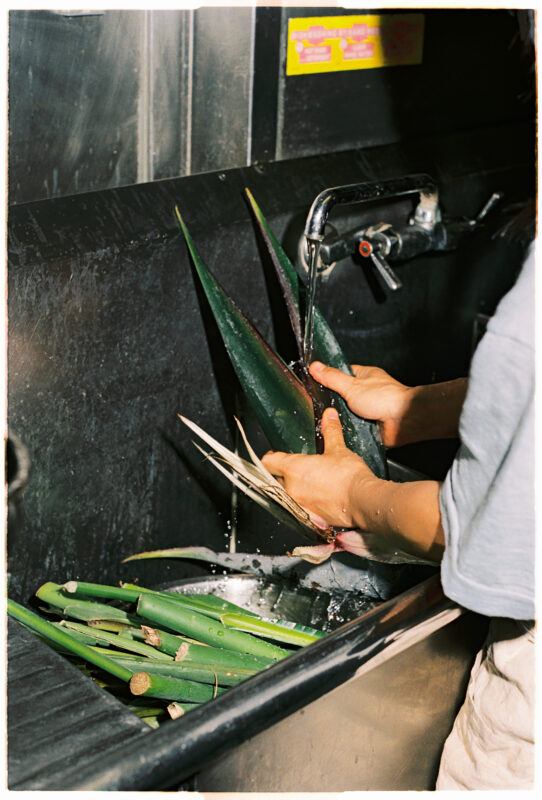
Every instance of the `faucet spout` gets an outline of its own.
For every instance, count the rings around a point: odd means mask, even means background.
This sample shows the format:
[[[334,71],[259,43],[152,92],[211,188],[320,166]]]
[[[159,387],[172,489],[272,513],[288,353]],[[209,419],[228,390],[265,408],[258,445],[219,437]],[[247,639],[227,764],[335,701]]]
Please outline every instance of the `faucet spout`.
[[[414,214],[414,223],[419,226],[431,230],[439,219],[438,198],[438,190],[436,184],[430,176],[425,174],[415,174],[408,176],[387,180],[352,184],[325,189],[315,198],[308,215],[304,232],[307,240],[320,242],[323,240],[326,223],[332,208],[336,205],[358,204],[416,193],[420,195],[420,200]]]

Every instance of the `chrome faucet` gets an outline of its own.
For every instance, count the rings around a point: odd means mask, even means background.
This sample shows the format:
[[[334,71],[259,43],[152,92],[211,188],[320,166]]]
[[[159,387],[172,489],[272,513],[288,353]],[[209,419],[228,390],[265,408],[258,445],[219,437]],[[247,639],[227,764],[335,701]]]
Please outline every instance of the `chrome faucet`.
[[[402,282],[390,265],[388,261],[409,259],[431,250],[442,251],[455,249],[463,236],[473,230],[502,197],[502,193],[495,192],[475,219],[460,219],[443,222],[439,205],[438,189],[434,180],[427,174],[415,174],[390,180],[358,183],[325,189],[315,198],[307,217],[304,234],[307,246],[315,242],[319,243],[319,270],[324,271],[337,262],[357,252],[364,258],[369,258],[390,290],[395,291],[401,288]],[[359,204],[395,198],[411,194],[419,194],[419,199],[412,216],[405,225],[393,227],[389,223],[379,222],[362,229],[358,228],[341,235],[336,233],[325,235],[325,229],[331,210],[337,205]]]

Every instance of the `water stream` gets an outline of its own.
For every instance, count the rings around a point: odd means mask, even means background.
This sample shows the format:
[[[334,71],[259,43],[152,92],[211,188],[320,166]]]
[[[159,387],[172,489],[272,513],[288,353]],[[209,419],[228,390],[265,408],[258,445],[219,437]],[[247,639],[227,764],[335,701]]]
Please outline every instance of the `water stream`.
[[[303,343],[303,365],[307,369],[312,359],[314,331],[314,311],[316,296],[318,276],[318,259],[320,247],[320,242],[313,240],[308,240],[308,289],[306,306],[305,311],[305,321]]]

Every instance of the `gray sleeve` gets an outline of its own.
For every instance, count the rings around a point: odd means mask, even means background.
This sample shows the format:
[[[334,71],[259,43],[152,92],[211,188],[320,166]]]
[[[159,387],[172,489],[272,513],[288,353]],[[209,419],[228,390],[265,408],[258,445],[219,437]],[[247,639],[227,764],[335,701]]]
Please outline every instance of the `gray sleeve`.
[[[516,285],[501,303],[474,356],[469,379],[469,387],[460,422],[461,446],[441,489],[440,504],[446,546],[441,569],[442,586],[446,595],[464,607],[485,615],[525,620],[535,617],[534,588],[534,362],[533,336],[534,270],[531,257],[526,264]]]

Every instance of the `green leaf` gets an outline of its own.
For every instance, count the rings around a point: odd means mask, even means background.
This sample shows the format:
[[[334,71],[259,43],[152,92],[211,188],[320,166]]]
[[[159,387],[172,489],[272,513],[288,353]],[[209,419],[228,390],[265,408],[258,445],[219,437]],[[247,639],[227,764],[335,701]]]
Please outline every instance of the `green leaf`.
[[[300,297],[305,288],[295,269],[267,221],[249,189],[245,191],[259,229],[269,252],[279,280],[299,347],[301,347],[302,328],[299,321]],[[377,425],[352,414],[341,397],[335,395],[347,446],[363,458],[377,476],[387,478],[387,466],[384,447],[381,443]],[[314,307],[314,339],[313,350],[315,359],[352,375],[350,365],[345,358],[340,346],[328,324],[319,309]],[[297,305],[297,312],[291,310],[292,305]]]
[[[315,424],[312,400],[303,385],[283,361],[272,350],[252,324],[227,294],[205,265],[179,212],[177,207],[175,211],[194,263],[195,268],[221,334],[231,361],[244,391],[272,448],[278,450],[301,453],[315,453]]]
[[[216,554],[207,548],[197,547],[190,547],[170,548],[143,552],[129,556],[123,559],[122,563],[138,560],[155,559],[169,558],[194,559],[206,561],[210,563],[214,563],[212,559]]]

